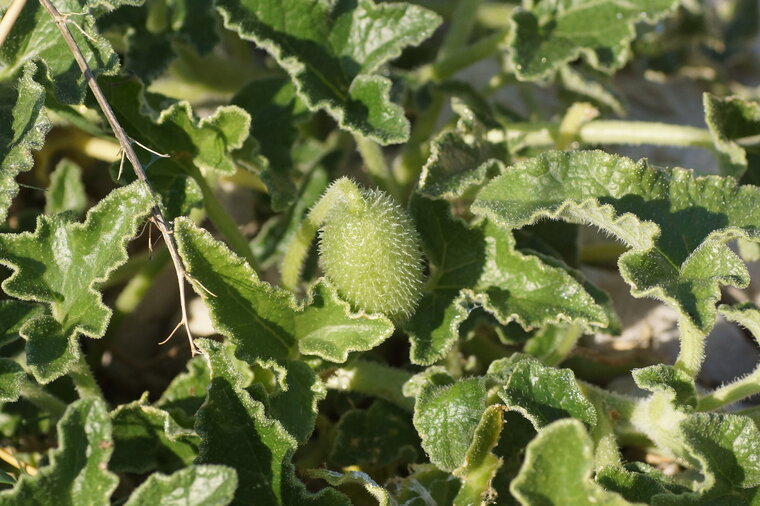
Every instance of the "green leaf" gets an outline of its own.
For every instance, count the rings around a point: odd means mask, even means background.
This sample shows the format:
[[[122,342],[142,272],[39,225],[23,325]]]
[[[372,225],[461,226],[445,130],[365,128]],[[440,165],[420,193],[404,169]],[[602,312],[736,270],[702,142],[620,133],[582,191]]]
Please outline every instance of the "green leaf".
[[[18,192],[18,186],[14,178],[21,172],[30,170],[34,162],[30,151],[41,149],[46,135],[51,125],[44,113],[45,89],[33,79],[37,68],[33,63],[27,63],[16,81],[0,84],[0,222],[4,222],[7,216],[7,210],[12,200]]]
[[[229,103],[240,107],[250,114],[252,119],[250,131],[251,138],[256,140],[257,150],[264,159],[264,167],[258,167],[262,181],[266,184],[272,203],[272,208],[277,211],[283,209],[291,203],[297,195],[292,173],[294,164],[292,153],[293,147],[298,137],[297,123],[305,118],[306,108],[298,98],[295,87],[287,77],[270,77],[252,81],[236,93]]]
[[[179,219],[175,221],[175,233],[179,250],[189,274],[195,281],[196,290],[209,308],[215,329],[230,339],[236,345],[238,358],[252,362],[256,360],[286,360],[296,348],[295,329],[295,304],[292,294],[274,287],[258,279],[257,275],[245,261],[236,256],[222,243],[213,239],[209,233],[196,227],[189,220]]]
[[[176,375],[155,404],[156,407],[164,410],[183,427],[192,427],[195,414],[202,404],[205,398],[205,391],[211,379],[211,372],[205,356],[198,356],[187,362],[187,372]]]
[[[115,449],[108,468],[116,472],[145,473],[155,470],[166,472],[172,472],[190,464],[198,453],[198,437],[192,430],[184,429],[177,424],[168,412],[150,405],[145,395],[140,400],[120,406],[111,413]]]
[[[82,216],[87,206],[87,198],[82,180],[81,168],[72,161],[65,159],[60,161],[50,176],[50,183],[46,193],[45,213],[49,215],[53,215],[65,212],[71,212],[73,216],[78,218]]]
[[[112,311],[103,303],[97,288],[114,269],[126,261],[127,257],[125,246],[154,204],[144,184],[136,183],[127,187],[115,190],[89,211],[84,223],[71,223],[63,216],[39,216],[35,233],[0,234],[0,263],[11,268],[15,272],[1,284],[6,293],[20,299],[48,303],[51,313],[27,321],[19,333],[27,340],[27,362],[36,379],[44,384],[66,373],[79,354],[76,338],[80,334],[99,339],[105,332]]]
[[[53,20],[39,2],[28,2],[24,7],[0,50],[0,62],[4,67],[0,72],[0,79],[14,73],[30,60],[38,60],[41,72],[45,79],[51,83],[58,101],[69,104],[79,104],[83,102],[87,87],[84,76]],[[119,58],[106,39],[101,36],[95,28],[95,19],[90,15],[88,6],[84,8],[79,0],[59,0],[55,5],[62,14],[67,15],[67,21],[71,34],[94,75],[116,75],[119,70]]]
[[[22,366],[13,360],[4,358],[0,358],[0,402],[14,402],[19,399],[22,384],[26,376]]]
[[[629,45],[636,35],[635,25],[639,22],[654,23],[672,12],[678,5],[678,0],[638,0],[631,2],[620,0],[566,0],[559,2],[541,1],[528,10],[520,9],[515,11],[511,18],[513,34],[509,43],[511,65],[520,80],[541,80],[552,76],[558,68],[580,56],[593,68],[610,73],[622,67],[630,57]]]
[[[188,42],[201,54],[207,54],[219,41],[216,18],[212,3],[204,0],[180,0],[173,2],[149,2],[145,5],[131,6],[124,6],[99,18],[98,26],[102,32],[121,31],[126,44],[125,61],[125,68],[147,82],[151,81],[162,73],[176,56],[174,42]]]
[[[393,480],[389,485],[398,503],[407,506],[427,506],[452,504],[460,488],[461,481],[449,473],[438,469],[430,463],[412,466],[413,473],[402,479]]]
[[[751,168],[747,151],[736,141],[742,138],[760,135],[760,104],[755,102],[736,97],[721,98],[706,92],[703,96],[703,101],[705,112],[705,119],[718,152],[718,158],[721,168],[721,174],[733,176],[738,180],[750,169],[748,176],[753,184],[757,184],[760,174],[756,173],[760,166],[760,161],[756,160]]]
[[[357,471],[350,471],[342,473],[337,472],[326,469],[311,469],[307,471],[307,475],[312,478],[326,480],[330,485],[339,486],[347,484],[356,484],[364,488],[377,502],[379,506],[395,506],[395,502],[386,489],[376,483],[370,476],[363,472]]]
[[[606,467],[599,470],[596,476],[596,481],[608,490],[619,494],[629,501],[653,505],[655,496],[667,495],[676,490],[681,493],[690,491],[684,487],[679,487],[669,483],[667,478],[658,471],[650,467],[647,472],[637,472],[642,469],[632,470],[620,467]]]
[[[486,391],[484,379],[471,378],[443,387],[430,386],[424,389],[416,400],[413,421],[422,441],[422,446],[432,462],[441,469],[451,471],[461,466],[471,445],[473,436],[486,408]]]
[[[226,28],[237,31],[242,38],[253,41],[271,54],[291,76],[302,99],[311,110],[325,110],[345,129],[363,135],[383,144],[403,143],[409,135],[409,125],[401,108],[389,100],[391,81],[377,73],[382,65],[398,56],[405,47],[418,44],[430,36],[442,20],[432,12],[417,6],[404,3],[386,3],[377,5],[371,0],[346,1],[298,0],[283,3],[278,0],[263,0],[254,4],[247,4],[238,0],[219,0],[216,5],[224,19]]]
[[[498,469],[502,464],[502,460],[491,452],[499,441],[503,423],[503,407],[497,406],[488,406],[473,435],[472,443],[467,452],[463,465],[456,469],[453,474],[461,478],[463,483],[461,488],[453,504],[457,506],[466,506],[474,504],[483,504],[496,495],[496,491],[492,488],[492,482]]]
[[[546,366],[533,359],[519,361],[514,367],[508,382],[499,393],[508,408],[517,411],[531,421],[537,430],[559,419],[569,417],[583,421],[589,428],[597,424],[596,409],[584,396],[575,380],[574,374],[568,369],[557,369]]]
[[[20,330],[26,321],[33,319],[42,314],[44,311],[43,305],[16,300],[0,300],[0,348],[15,341],[20,338]]]
[[[118,478],[107,470],[107,464],[113,449],[110,420],[102,400],[91,398],[79,400],[69,405],[57,426],[59,444],[57,448],[49,452],[49,465],[42,467],[34,477],[24,473],[13,489],[0,493],[0,504],[7,505],[27,504],[31,505],[68,504],[100,506],[109,503],[109,497],[118,484]]]
[[[694,413],[681,422],[680,428],[683,432],[686,445],[690,448],[691,452],[699,461],[706,478],[702,488],[707,491],[714,487],[713,492],[736,488],[750,488],[760,484],[760,462],[757,457],[760,453],[760,430],[750,418],[731,414]]]
[[[524,505],[567,505],[587,506],[602,504],[613,506],[622,506],[631,504],[617,494],[605,490],[591,479],[593,464],[593,444],[582,423],[573,419],[563,419],[544,427],[527,446],[525,459],[519,474],[510,484],[510,491]]]
[[[228,467],[215,465],[198,465],[184,468],[168,476],[157,473],[151,474],[130,496],[124,506],[137,506],[151,504],[166,506],[225,506],[232,501],[238,481],[236,472]]]
[[[697,406],[697,393],[693,378],[683,371],[671,366],[660,364],[640,369],[636,369],[632,371],[632,375],[636,383],[640,388],[653,392],[663,392],[671,396],[676,405],[680,407],[693,408]]]
[[[350,352],[370,350],[383,342],[393,333],[394,327],[390,320],[381,314],[352,313],[350,304],[340,299],[334,286],[326,279],[322,279],[312,287],[304,310],[296,315],[295,330],[300,352],[309,355],[315,355],[332,362],[342,363],[346,361]]]
[[[387,401],[377,400],[366,410],[353,409],[344,413],[335,428],[336,435],[330,453],[329,460],[340,467],[359,466],[379,467],[399,462],[413,462],[418,452],[419,439],[409,419],[409,413]]]
[[[728,284],[743,287],[750,281],[742,261],[724,244],[729,240],[741,237],[758,240],[757,224],[760,220],[760,191],[750,186],[738,187],[733,179],[714,176],[696,177],[684,169],[655,170],[642,161],[637,163],[627,158],[596,151],[576,152],[549,152],[511,167],[483,188],[472,207],[474,213],[488,217],[507,229],[518,228],[546,217],[577,223],[592,224],[620,240],[631,249],[620,257],[618,263],[622,276],[631,286],[634,297],[655,297],[673,306],[704,335],[712,328],[716,317],[715,302],[720,296],[720,286]]]
[[[412,318],[404,324],[412,344],[411,356],[413,364],[430,364],[443,357],[458,337],[458,327],[475,305],[480,305],[503,325],[515,320],[526,329],[562,322],[578,323],[583,329],[605,328],[610,322],[609,311],[599,304],[609,304],[606,296],[596,289],[590,293],[574,278],[578,275],[551,259],[552,265],[546,262],[546,258],[517,252],[511,232],[501,229],[486,220],[471,227],[450,215],[448,202],[428,200],[417,196],[413,201],[412,211],[425,251],[433,266],[432,279],[427,283],[431,290],[425,294]]]
[[[454,198],[459,197],[472,186],[483,183],[487,179],[500,173],[504,168],[504,160],[508,159],[506,142],[500,141],[492,141],[488,138],[486,128],[469,108],[459,106],[460,117],[454,130],[442,132],[432,141],[430,155],[421,172],[418,193],[431,198]]]

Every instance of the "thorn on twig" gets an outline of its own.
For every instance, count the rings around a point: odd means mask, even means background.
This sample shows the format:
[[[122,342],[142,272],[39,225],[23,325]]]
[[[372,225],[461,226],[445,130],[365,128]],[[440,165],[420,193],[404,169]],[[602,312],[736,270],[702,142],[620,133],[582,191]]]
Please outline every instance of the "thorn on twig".
[[[195,345],[191,334],[188,325],[183,315],[183,318],[175,327],[166,339],[158,343],[159,345],[163,345],[170,341],[171,339],[181,327],[185,327],[187,333],[191,351],[192,356],[199,354],[199,351]]]
[[[121,179],[123,168],[124,166],[125,154],[123,150],[120,150],[121,157],[119,169],[117,177],[117,181]]]
[[[190,282],[200,287],[200,288],[211,296],[216,298],[217,296],[216,294],[211,291],[189,273],[185,272],[185,275]]]
[[[170,155],[163,153],[158,152],[146,146],[133,138],[129,137],[130,141],[136,144],[141,147],[145,150],[160,158],[170,158]]]

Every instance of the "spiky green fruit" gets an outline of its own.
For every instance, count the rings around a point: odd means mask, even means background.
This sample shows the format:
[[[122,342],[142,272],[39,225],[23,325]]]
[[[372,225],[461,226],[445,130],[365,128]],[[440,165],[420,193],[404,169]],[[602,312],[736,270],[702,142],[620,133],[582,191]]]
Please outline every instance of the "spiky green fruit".
[[[362,198],[345,199],[335,205],[327,215],[320,237],[320,254],[324,271],[343,297],[358,308],[368,312],[381,312],[393,317],[409,316],[420,299],[423,280],[420,240],[408,214],[385,193],[373,190],[361,191]]]

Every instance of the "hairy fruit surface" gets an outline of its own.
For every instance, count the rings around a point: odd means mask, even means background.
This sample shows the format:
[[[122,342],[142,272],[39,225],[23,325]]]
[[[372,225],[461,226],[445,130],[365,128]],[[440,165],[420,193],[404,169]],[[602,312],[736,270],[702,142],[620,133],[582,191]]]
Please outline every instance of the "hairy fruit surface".
[[[379,312],[394,316],[409,316],[420,298],[423,278],[419,238],[408,215],[386,194],[379,191],[369,190],[362,192],[362,199],[341,202],[330,211],[321,232],[320,251],[324,272],[333,282],[343,297],[360,309],[370,312]]]

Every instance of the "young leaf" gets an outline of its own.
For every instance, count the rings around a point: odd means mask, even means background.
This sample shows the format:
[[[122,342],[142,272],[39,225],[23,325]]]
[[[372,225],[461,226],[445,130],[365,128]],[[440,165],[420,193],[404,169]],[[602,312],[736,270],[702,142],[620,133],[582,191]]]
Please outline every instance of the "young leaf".
[[[489,222],[482,222],[472,227],[451,216],[447,202],[429,200],[418,197],[413,200],[412,213],[421,236],[424,248],[434,268],[429,286],[433,289],[424,295],[414,315],[403,325],[409,334],[412,345],[411,355],[413,363],[430,364],[443,357],[458,337],[458,328],[475,304],[481,305],[504,325],[515,320],[526,329],[561,322],[572,322],[589,329],[606,327],[610,321],[608,310],[601,306],[609,301],[598,289],[591,294],[564,268],[546,263],[540,257],[517,252],[511,232],[499,228]],[[560,299],[557,293],[565,294]]]
[[[50,217],[39,216],[35,233],[0,234],[0,263],[11,268],[15,272],[1,284],[6,293],[20,299],[48,303],[51,315],[42,315],[25,323],[20,332],[27,341],[27,363],[38,381],[46,383],[66,373],[79,354],[76,338],[80,334],[99,339],[105,332],[111,311],[102,301],[96,286],[106,280],[111,271],[127,260],[125,245],[134,235],[140,222],[147,216],[154,203],[142,182],[115,190],[89,211],[84,223],[71,223],[63,216]]]
[[[527,447],[525,459],[519,474],[510,484],[510,491],[523,504],[570,504],[580,506],[590,506],[598,504],[613,506],[626,506],[631,504],[617,494],[605,490],[591,479],[593,467],[593,444],[582,423],[574,419],[562,419],[543,428]]]
[[[18,363],[13,360],[5,358],[0,358],[0,402],[14,402],[19,399],[22,383],[26,376],[24,370]]]
[[[334,286],[326,279],[322,279],[312,287],[304,310],[296,315],[295,330],[298,340],[298,347],[301,353],[318,356],[328,361],[341,363],[346,361],[350,352],[369,350],[379,345],[393,333],[394,327],[390,320],[382,314],[367,315],[363,313],[356,314],[351,311],[350,304],[340,299]]]
[[[489,177],[495,176],[504,169],[504,160],[508,159],[506,142],[491,141],[486,134],[486,128],[469,108],[459,107],[460,117],[454,130],[441,133],[431,143],[431,153],[420,174],[419,193],[430,198],[458,198],[471,186],[482,183]]]
[[[496,495],[496,491],[492,488],[492,482],[496,473],[503,461],[491,452],[499,441],[503,423],[503,407],[497,406],[489,406],[484,413],[473,435],[472,443],[467,452],[463,465],[456,469],[453,474],[461,478],[463,483],[461,488],[454,501],[454,506],[467,506],[473,504],[485,504]]]
[[[539,2],[528,10],[517,9],[512,16],[513,33],[509,44],[511,65],[520,80],[540,80],[552,76],[558,68],[581,56],[595,69],[611,72],[621,68],[630,57],[629,45],[636,35],[635,26],[637,22],[654,23],[670,13],[678,6],[678,0],[654,0],[644,3],[631,3],[620,0],[570,0],[562,2]]]
[[[114,444],[114,452],[109,465],[110,469],[116,472],[145,473],[155,470],[166,472],[172,472],[190,464],[198,453],[198,437],[192,430],[184,429],[177,424],[168,412],[150,405],[145,395],[140,400],[120,406],[111,413]]]
[[[72,161],[65,159],[60,161],[50,176],[50,184],[47,190],[46,195],[45,213],[52,216],[53,215],[69,211],[78,218],[84,213],[87,205],[87,198],[82,180],[81,168]]]
[[[389,485],[399,505],[423,505],[427,506],[452,504],[459,491],[461,483],[459,479],[447,472],[442,471],[430,464],[412,466],[413,473],[403,479],[398,478]]]
[[[39,2],[28,2],[24,7],[0,50],[0,63],[4,67],[0,73],[0,77],[11,75],[30,60],[38,60],[41,72],[45,79],[51,83],[57,99],[65,104],[79,104],[83,102],[87,86],[83,75],[52,18]],[[95,20],[90,13],[89,6],[83,7],[79,0],[61,0],[56,2],[56,7],[62,14],[67,16],[72,35],[94,75],[115,75],[119,70],[119,58],[106,39],[101,36],[95,28]]]
[[[414,424],[422,440],[422,445],[432,462],[443,470],[452,471],[464,464],[466,455],[472,443],[473,436],[486,408],[486,390],[484,380],[475,378],[458,381],[452,385],[440,387],[430,386],[424,389],[416,399],[414,418]]]
[[[434,13],[418,6],[404,3],[386,3],[377,5],[371,0],[329,2],[325,1],[299,0],[283,3],[279,0],[263,0],[255,4],[247,4],[238,0],[219,0],[216,5],[224,19],[226,28],[237,31],[242,38],[253,41],[271,54],[291,76],[302,99],[311,110],[325,110],[345,129],[363,135],[383,144],[403,143],[409,135],[409,126],[401,107],[391,102],[389,97],[391,82],[377,72],[382,65],[398,56],[405,47],[418,44],[430,36],[442,20]]]
[[[19,173],[31,169],[33,162],[31,151],[41,149],[46,135],[50,127],[50,123],[44,113],[45,89],[34,80],[36,66],[32,63],[27,63],[23,68],[17,80],[9,83],[0,83],[0,222],[5,222],[8,207],[19,190],[15,178]]]
[[[76,401],[69,405],[57,426],[59,447],[49,452],[50,464],[40,469],[34,477],[24,473],[11,491],[0,492],[0,504],[8,506],[22,504],[70,504],[98,506],[109,503],[109,497],[118,484],[118,478],[107,470],[107,464],[113,448],[110,420],[104,404],[100,399],[89,398]]]
[[[584,422],[589,428],[597,424],[596,410],[593,405],[585,398],[577,384],[573,373],[568,369],[558,369],[546,366],[534,359],[526,359],[516,364],[507,383],[499,393],[508,408],[519,412],[534,424],[535,429],[539,429],[561,418],[574,418]]]
[[[632,287],[632,294],[637,297],[656,297],[673,306],[704,335],[712,328],[716,317],[715,302],[720,296],[720,286],[727,284],[743,287],[749,282],[747,270],[739,258],[726,247],[726,242],[735,238],[759,239],[756,226],[760,218],[760,191],[750,186],[737,186],[733,179],[714,176],[696,177],[684,169],[656,170],[641,162],[597,151],[549,152],[511,167],[483,188],[472,207],[472,212],[484,216],[509,229],[522,227],[544,217],[595,225],[620,240],[631,249],[620,257],[618,264],[624,278]]]
[[[608,490],[620,494],[628,501],[654,505],[656,495],[661,500],[663,496],[670,495],[673,491],[684,492],[690,492],[684,487],[679,487],[668,482],[667,478],[658,471],[652,468],[646,472],[637,472],[641,469],[632,470],[620,467],[606,467],[599,470],[595,480]]]
[[[760,161],[756,160],[754,165],[750,167],[748,154],[745,149],[736,142],[739,138],[757,136],[760,132],[760,104],[737,97],[721,98],[706,92],[703,96],[703,101],[705,112],[705,120],[719,154],[718,158],[721,165],[721,174],[733,176],[738,180],[750,169],[749,179],[753,184],[757,184],[760,174],[756,173],[760,166]]]
[[[211,379],[211,372],[205,357],[199,356],[187,361],[187,372],[176,375],[172,381],[155,404],[156,407],[166,411],[181,427],[192,427],[195,414],[202,404],[205,397],[205,391]]]
[[[408,413],[392,404],[382,400],[377,400],[366,410],[353,409],[344,413],[335,428],[336,435],[330,453],[329,460],[339,466],[343,467],[356,465],[374,467],[383,466],[402,461],[413,461],[418,452],[419,439],[409,419]]]
[[[151,474],[130,496],[124,506],[137,506],[151,504],[166,506],[225,506],[233,500],[238,481],[236,472],[232,469],[224,466],[214,465],[197,465],[182,469],[168,476],[157,473]]]
[[[313,432],[318,411],[318,403],[326,397],[326,389],[324,384],[314,371],[306,363],[296,360],[292,360],[285,363],[286,376],[283,381],[288,388],[269,395],[268,400],[267,412],[270,417],[280,421],[287,432],[291,435],[301,444],[305,443]]]
[[[632,371],[633,379],[640,388],[653,392],[663,392],[672,397],[673,401],[677,406],[687,408],[694,408],[697,404],[697,393],[693,378],[681,370],[671,366],[660,364],[640,369],[636,369]]]

